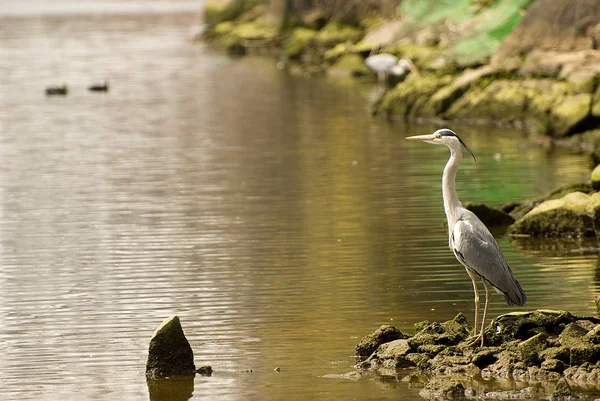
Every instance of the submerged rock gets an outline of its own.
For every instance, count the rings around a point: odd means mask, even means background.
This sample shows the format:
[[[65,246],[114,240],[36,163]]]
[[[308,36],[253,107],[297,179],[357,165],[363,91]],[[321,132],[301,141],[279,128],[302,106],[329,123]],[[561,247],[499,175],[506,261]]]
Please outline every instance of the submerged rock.
[[[193,352],[189,343],[185,336],[178,316],[172,316],[165,319],[155,331],[150,341],[148,358],[146,366],[146,377],[149,379],[158,379],[171,378],[185,376],[193,376],[196,372],[193,357]]]
[[[498,209],[492,208],[482,203],[468,202],[463,205],[463,206],[474,213],[482,222],[488,226],[507,226],[514,223],[515,219],[508,214],[503,211]]]

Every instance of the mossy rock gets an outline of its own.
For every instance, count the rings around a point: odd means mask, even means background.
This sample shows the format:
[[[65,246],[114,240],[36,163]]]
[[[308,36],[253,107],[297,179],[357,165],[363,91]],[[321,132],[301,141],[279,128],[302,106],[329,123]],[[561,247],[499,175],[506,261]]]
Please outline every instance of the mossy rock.
[[[331,48],[340,43],[349,42],[354,43],[358,42],[363,35],[363,31],[362,30],[352,26],[335,23],[329,23],[318,32],[314,39],[316,45],[325,48]]]
[[[600,117],[600,86],[596,91],[593,97],[593,102],[591,110],[591,114],[595,117]]]
[[[492,208],[482,203],[466,202],[463,206],[467,209],[471,211],[486,225],[491,226],[507,226],[514,223],[515,219],[508,214],[498,209]]]
[[[279,34],[279,29],[276,25],[261,19],[255,21],[243,23],[235,26],[231,32],[231,34],[241,39],[250,40],[267,40],[275,38]]]
[[[547,237],[582,237],[595,235],[592,219],[588,214],[586,208],[590,200],[590,196],[581,192],[574,192],[564,196],[563,198],[550,200],[544,202],[537,206],[508,228],[508,234],[526,234],[534,236]]]
[[[485,331],[486,339],[486,344],[493,346],[498,346],[514,340],[524,341],[540,333],[554,334],[556,335],[560,333],[565,325],[578,319],[567,311],[553,310],[537,310],[530,312],[514,312],[499,316],[493,320]]]
[[[548,348],[543,351],[540,356],[542,360],[546,361],[547,360],[557,360],[561,361],[566,364],[570,364],[570,351],[568,347],[564,346],[554,347]]]
[[[436,115],[435,111],[427,106],[430,98],[435,93],[441,88],[451,82],[452,76],[444,76],[440,77],[433,75],[426,74],[418,76],[410,74],[407,79],[385,94],[374,106],[373,114],[391,116],[391,115],[402,116],[408,120],[420,117],[432,117]]]
[[[576,70],[567,76],[567,81],[570,85],[570,89],[573,94],[586,93],[592,94],[596,89],[598,82],[598,72],[591,70]]]
[[[383,325],[373,333],[362,338],[356,347],[356,355],[363,357],[368,357],[382,344],[390,342],[395,340],[408,338],[408,336],[400,330],[393,326],[389,325]]]
[[[371,73],[369,69],[364,63],[364,61],[362,57],[356,54],[345,54],[337,60],[337,62],[331,67],[334,71],[338,71],[343,72],[355,77],[360,76],[364,76]]]
[[[550,121],[553,135],[558,136],[564,136],[573,132],[576,127],[579,124],[591,114],[592,95],[587,93],[581,93],[564,98],[563,101],[553,107],[551,111]]]
[[[526,365],[530,366],[535,365],[540,363],[540,353],[547,348],[548,344],[547,342],[548,336],[546,333],[542,332],[520,343],[517,347],[520,354],[521,359]]]
[[[576,323],[570,323],[564,329],[559,336],[559,340],[561,345],[570,348],[582,345],[583,340],[584,336],[588,333],[588,330],[582,327]]]
[[[283,50],[286,55],[291,58],[297,58],[310,44],[317,34],[317,31],[307,28],[299,27],[292,30],[288,37],[284,40],[283,45]]]
[[[446,111],[454,101],[455,101],[461,96],[471,87],[477,84],[481,79],[494,73],[494,69],[490,66],[486,66],[478,69],[470,70],[466,71],[448,85],[443,87],[434,94],[429,101],[428,106],[435,115]]]
[[[362,369],[376,369],[381,368],[394,369],[411,367],[417,365],[406,356],[411,353],[411,349],[406,339],[400,339],[382,344],[370,355],[368,359],[360,363],[358,367]]]
[[[591,174],[590,183],[595,190],[600,190],[600,164],[594,168],[594,169]]]
[[[209,26],[209,30],[221,22],[234,20],[240,16],[245,12],[256,6],[260,2],[257,0],[207,0],[204,5],[204,22]]]
[[[460,312],[454,319],[441,323],[432,323],[420,328],[416,334],[407,341],[412,350],[416,352],[422,352],[421,347],[432,345],[437,346],[441,345],[443,346],[456,345],[468,337],[471,329],[464,315]],[[443,348],[437,347],[434,353],[441,352]],[[434,350],[431,347],[429,351]]]

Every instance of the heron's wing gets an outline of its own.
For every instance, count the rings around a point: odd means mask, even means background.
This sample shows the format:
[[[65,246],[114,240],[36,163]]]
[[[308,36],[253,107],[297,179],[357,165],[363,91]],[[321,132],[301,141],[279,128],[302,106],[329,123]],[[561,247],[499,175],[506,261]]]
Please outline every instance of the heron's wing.
[[[456,256],[465,266],[474,271],[489,282],[496,288],[504,293],[506,301],[510,304],[523,305],[526,300],[526,296],[511,270],[497,242],[484,224],[471,212],[465,209],[461,213],[459,218],[451,229],[451,245]]]

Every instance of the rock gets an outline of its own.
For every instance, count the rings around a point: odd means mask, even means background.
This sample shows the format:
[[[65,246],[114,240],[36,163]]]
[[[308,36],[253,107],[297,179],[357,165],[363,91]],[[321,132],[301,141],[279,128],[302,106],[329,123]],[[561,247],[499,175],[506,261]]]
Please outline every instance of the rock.
[[[569,323],[561,333],[559,337],[560,344],[569,348],[580,345],[582,343],[584,336],[589,332],[587,330],[576,323]]]
[[[508,234],[526,234],[534,236],[549,237],[578,237],[591,236],[595,235],[592,220],[586,209],[590,200],[590,196],[581,192],[574,192],[564,196],[563,198],[550,200],[544,202],[537,206],[508,228]]]
[[[284,41],[282,45],[284,54],[291,58],[298,58],[303,51],[307,48],[317,33],[317,31],[301,27],[297,27],[287,37]]]
[[[373,113],[379,115],[384,115],[390,118],[392,115],[404,117],[407,120],[413,120],[418,118],[435,116],[434,110],[430,109],[426,106],[431,96],[451,81],[452,76],[445,76],[440,78],[424,74],[419,76],[410,73],[407,79],[385,94],[379,101],[375,103]]]
[[[448,85],[443,87],[432,96],[428,104],[428,106],[433,114],[439,114],[444,112],[449,108],[451,104],[464,94],[467,90],[478,82],[484,77],[492,75],[496,70],[490,66],[485,66],[478,69],[471,69],[464,72],[456,79]]]
[[[362,57],[356,54],[346,54],[341,56],[337,61],[331,68],[335,71],[340,71],[352,76],[364,76],[372,73],[371,72],[370,69],[366,66]]]
[[[212,375],[213,371],[211,366],[206,365],[201,367],[196,370],[197,373],[203,376],[207,376],[209,377]]]
[[[562,347],[554,347],[548,348],[543,351],[540,356],[544,361],[549,361],[558,360],[566,364],[570,364],[570,351],[568,347],[560,346]]]
[[[567,76],[567,81],[570,85],[571,89],[574,94],[581,93],[585,93],[592,94],[596,89],[598,82],[598,72],[593,70],[587,69],[583,69],[581,70],[575,70]]]
[[[443,323],[432,323],[422,328],[412,337],[407,341],[412,350],[419,352],[425,352],[436,353],[441,351],[441,348],[422,348],[423,346],[436,345],[441,345],[445,346],[458,344],[469,336],[471,329],[466,319],[462,313],[459,313],[454,319]]]
[[[560,332],[566,324],[576,321],[576,317],[565,311],[556,310],[538,310],[530,312],[514,312],[499,316],[492,321],[486,331],[486,344],[496,346],[516,340],[524,341],[544,331],[547,334]]]
[[[400,330],[393,326],[389,325],[383,325],[373,333],[362,338],[356,347],[356,355],[363,357],[369,357],[381,344],[388,343],[395,340],[402,339],[406,339],[408,336]]]
[[[581,123],[584,119],[590,115],[591,109],[592,96],[587,93],[582,93],[566,97],[562,102],[561,102],[552,108],[550,118],[553,136],[564,136],[573,132],[577,125]]]
[[[392,20],[383,23],[367,33],[361,43],[371,48],[377,48],[389,45],[393,43],[401,32],[404,26],[403,20]]]
[[[314,38],[315,44],[316,46],[324,48],[330,48],[339,43],[349,42],[354,43],[358,41],[364,33],[361,30],[351,26],[332,22],[328,24],[319,31],[317,33]]]
[[[235,19],[245,12],[254,7],[257,3],[257,1],[239,0],[207,0],[204,5],[204,21],[209,27],[209,28],[225,21],[230,21]]]
[[[466,202],[463,206],[474,213],[483,223],[489,226],[507,226],[514,223],[515,219],[508,214],[498,209],[492,208],[482,203]]]
[[[591,110],[591,114],[595,117],[600,117],[600,86],[596,91],[593,97],[593,102]]]
[[[540,333],[522,342],[517,346],[521,359],[525,364],[529,366],[539,364],[540,360],[540,353],[547,347],[547,343],[548,335],[544,333]]]
[[[551,397],[551,401],[563,401],[578,399],[579,397],[574,394],[566,380],[562,377],[557,383]]]
[[[591,218],[592,224],[596,237],[596,239],[600,241],[600,193],[595,193],[591,195],[587,205],[586,206],[586,211],[587,215]]]
[[[388,369],[393,369],[410,367],[415,366],[415,363],[405,357],[412,351],[406,339],[399,339],[380,345],[377,349],[368,359],[363,362],[358,364],[357,367],[361,369],[377,369],[381,368]]]
[[[596,345],[600,344],[600,325],[595,325],[595,327],[586,333],[584,337],[583,336],[583,341],[588,342],[586,343],[596,344]]]
[[[594,169],[591,174],[590,183],[594,189],[599,190],[600,190],[600,164],[598,164]]]
[[[195,367],[193,359],[193,352],[185,336],[178,316],[172,316],[165,319],[158,328],[154,332],[150,341],[148,358],[146,366],[146,378],[153,379],[171,378],[181,376],[191,376],[195,375]]]
[[[448,379],[434,378],[428,382],[426,386],[419,393],[420,396],[426,399],[432,400],[436,400],[440,399],[445,400],[450,400],[465,399],[465,388],[457,379]]]
[[[543,361],[541,365],[541,369],[549,371],[554,372],[562,373],[566,367],[564,362],[560,360],[556,359],[548,359]]]
[[[360,372],[354,371],[353,372],[349,372],[344,374],[327,374],[322,376],[323,378],[334,379],[340,379],[356,381],[360,379],[362,376]]]

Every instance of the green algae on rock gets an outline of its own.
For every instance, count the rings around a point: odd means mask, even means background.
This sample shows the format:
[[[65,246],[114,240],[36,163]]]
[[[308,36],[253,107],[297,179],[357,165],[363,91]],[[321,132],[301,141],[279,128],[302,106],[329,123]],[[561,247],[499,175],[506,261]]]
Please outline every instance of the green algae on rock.
[[[431,399],[450,398],[453,393],[474,398],[488,391],[481,391],[481,383],[475,380],[480,375],[485,379],[502,378],[526,383],[555,382],[562,378],[579,387],[593,379],[594,385],[586,390],[600,394],[600,348],[598,336],[600,332],[600,318],[576,316],[566,311],[554,310],[537,310],[528,312],[513,312],[495,318],[485,330],[485,347],[479,347],[468,338],[469,326],[462,314],[449,321],[442,323],[421,322],[415,326],[417,332],[412,337],[381,344],[366,360],[356,365],[359,370],[371,370],[383,376],[408,375],[408,381],[421,383],[424,388],[421,395]],[[530,396],[535,393],[537,397],[549,396],[557,389],[553,384],[544,388],[537,388],[534,393],[525,392]],[[498,393],[499,398],[510,395]],[[509,397],[521,396],[516,393]]]
[[[389,325],[383,325],[372,334],[364,337],[363,337],[356,347],[356,355],[363,357],[369,357],[381,344],[400,339],[404,339],[408,337],[405,333],[393,326]]]
[[[535,207],[507,229],[509,234],[524,234],[543,237],[582,237],[595,235],[593,218],[597,218],[596,206],[598,202],[600,194],[596,193],[589,195],[582,192],[572,192],[559,199],[548,200]],[[600,228],[600,220],[598,225]]]

